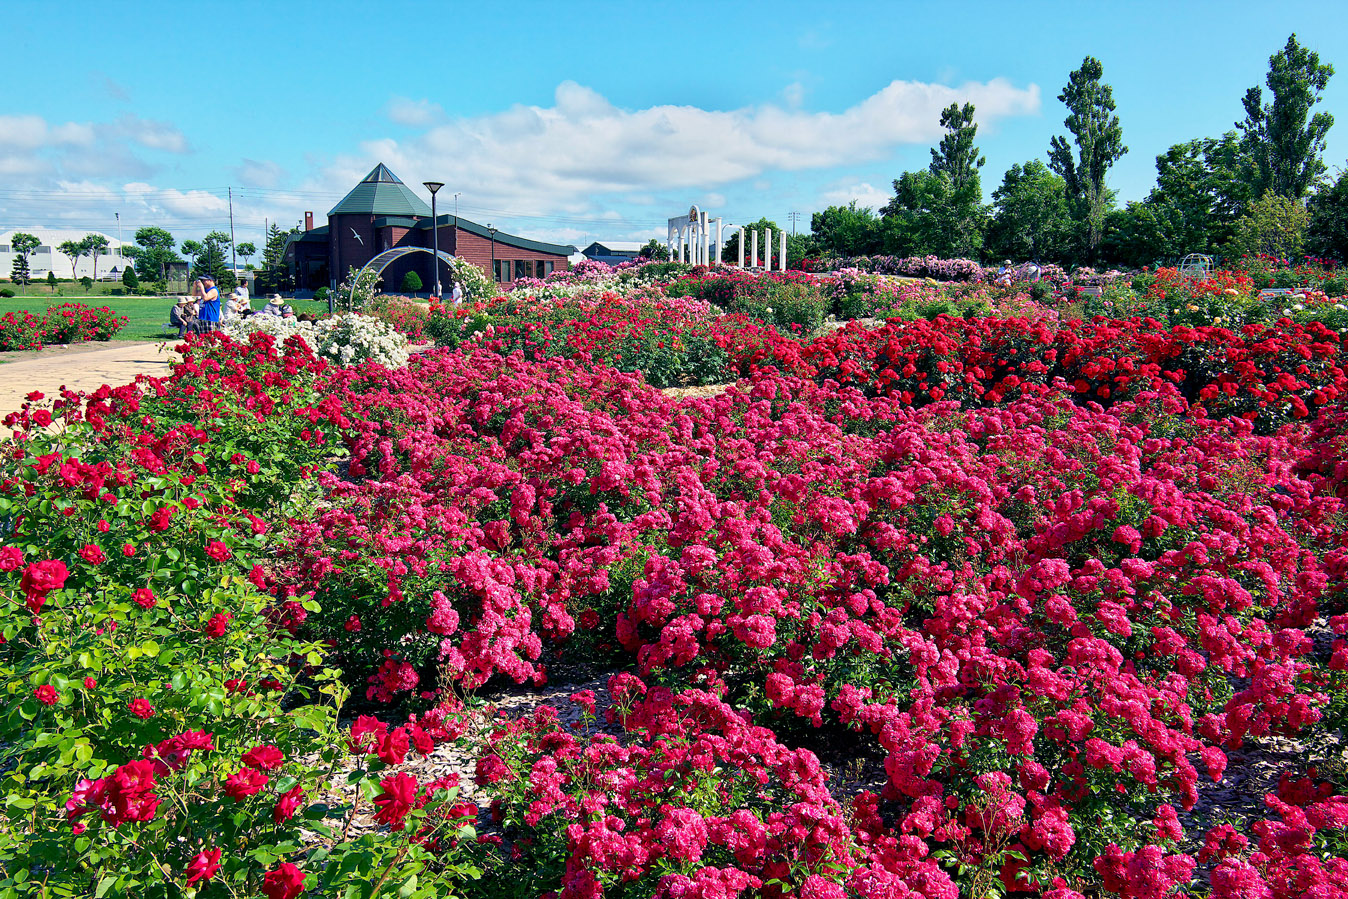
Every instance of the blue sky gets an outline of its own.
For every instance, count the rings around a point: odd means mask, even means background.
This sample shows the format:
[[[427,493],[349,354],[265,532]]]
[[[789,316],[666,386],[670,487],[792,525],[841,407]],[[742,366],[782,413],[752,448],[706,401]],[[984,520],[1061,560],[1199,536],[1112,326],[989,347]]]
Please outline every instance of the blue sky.
[[[185,239],[228,224],[226,188],[233,187],[237,239],[259,241],[265,218],[290,226],[312,209],[319,220],[376,162],[383,161],[408,183],[444,180],[441,203],[471,219],[537,238],[573,243],[664,236],[664,221],[696,203],[731,223],[809,213],[834,203],[881,204],[901,171],[924,167],[939,133],[939,110],[954,99],[978,106],[985,193],[990,194],[1010,164],[1045,157],[1050,137],[1064,132],[1059,90],[1087,53],[1102,60],[1130,150],[1109,177],[1123,201],[1143,198],[1154,182],[1154,157],[1173,143],[1227,132],[1240,117],[1245,88],[1263,83],[1268,58],[1292,33],[1339,69],[1320,104],[1341,120],[1331,132],[1325,160],[1336,169],[1348,158],[1348,20],[1330,3],[847,3],[465,3],[355,2],[29,4],[9,19],[4,97],[0,102],[0,230],[36,226],[114,231],[118,211],[128,238],[139,225],[159,224]]]

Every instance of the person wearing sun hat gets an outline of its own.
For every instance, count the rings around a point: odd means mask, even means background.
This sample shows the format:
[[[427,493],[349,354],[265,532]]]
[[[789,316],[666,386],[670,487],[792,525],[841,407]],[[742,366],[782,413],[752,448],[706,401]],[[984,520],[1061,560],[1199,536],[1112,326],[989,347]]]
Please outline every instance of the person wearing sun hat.
[[[193,329],[196,318],[196,312],[193,299],[189,296],[180,296],[170,311],[170,324],[177,327],[179,331],[178,335],[179,339],[184,338],[187,332]]]

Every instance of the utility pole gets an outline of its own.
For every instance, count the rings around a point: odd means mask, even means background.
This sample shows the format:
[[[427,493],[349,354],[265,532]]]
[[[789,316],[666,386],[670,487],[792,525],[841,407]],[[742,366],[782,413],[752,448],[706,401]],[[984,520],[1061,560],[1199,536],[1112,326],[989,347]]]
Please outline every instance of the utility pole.
[[[124,259],[125,256],[123,248],[122,233],[120,222],[120,212],[115,213],[118,231],[118,256]],[[123,268],[125,267],[125,263],[123,263]]]
[[[792,224],[792,236],[796,236],[796,224],[801,217],[801,213],[793,211],[789,213],[789,218]]]
[[[228,188],[230,228],[231,252],[231,272],[237,280],[237,260],[235,250],[235,244],[234,223],[232,211],[232,187]]]

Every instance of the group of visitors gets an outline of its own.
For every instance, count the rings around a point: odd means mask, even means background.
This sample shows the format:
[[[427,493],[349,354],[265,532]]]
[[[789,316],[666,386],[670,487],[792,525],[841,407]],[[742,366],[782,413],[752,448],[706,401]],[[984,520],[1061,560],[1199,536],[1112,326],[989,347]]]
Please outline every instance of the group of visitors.
[[[190,333],[205,333],[218,330],[223,321],[255,315],[269,315],[287,318],[296,318],[292,307],[285,303],[279,294],[273,294],[261,310],[253,310],[246,282],[241,280],[223,303],[213,277],[205,276],[194,281],[189,295],[180,297],[170,311],[170,324],[179,328],[179,339]]]
[[[1014,266],[1009,258],[999,267],[996,282],[998,286],[1009,287],[1014,281],[1022,281],[1039,282],[1042,276],[1042,271],[1036,262],[1029,262],[1019,267]]]

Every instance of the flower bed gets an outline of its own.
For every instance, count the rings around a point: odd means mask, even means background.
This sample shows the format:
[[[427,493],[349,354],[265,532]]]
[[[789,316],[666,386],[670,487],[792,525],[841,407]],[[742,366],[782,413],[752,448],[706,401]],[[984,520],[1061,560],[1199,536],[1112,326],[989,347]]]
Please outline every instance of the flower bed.
[[[91,341],[108,341],[128,322],[126,316],[118,316],[107,307],[94,308],[75,303],[65,303],[58,306],[48,307],[41,319],[26,311],[4,313],[0,318],[0,352],[19,350],[38,350],[48,345],[69,344]]]
[[[1219,897],[1333,895],[1348,889],[1348,776],[1332,764],[1348,715],[1348,506],[1342,341],[1322,325],[1168,329],[1142,319],[1059,324],[1052,315],[897,322],[800,341],[742,313],[715,317],[706,304],[653,290],[582,287],[568,297],[527,290],[441,321],[444,346],[395,368],[323,361],[301,340],[263,334],[195,341],[170,379],[102,393],[56,412],[87,420],[58,447],[39,435],[16,446],[0,471],[5,520],[3,658],[10,696],[6,791],[21,798],[0,828],[0,858],[17,858],[35,832],[42,871],[60,870],[71,892],[184,882],[270,896],[328,889],[349,871],[374,894],[704,896],[940,897],[1020,890],[1054,898],[1163,896],[1195,887]],[[401,767],[410,753],[459,736],[463,692],[547,679],[556,663],[615,668],[603,730],[592,693],[574,696],[588,726],[572,733],[547,713],[497,724],[474,771],[486,831],[474,841],[459,821],[475,812],[444,782],[427,783]],[[1324,767],[1287,772],[1260,820],[1219,821],[1203,811],[1207,785],[1228,783],[1236,751],[1273,737],[1301,739]],[[715,397],[677,401],[652,388],[688,363],[653,364],[671,335],[719,346],[746,377]],[[353,803],[319,811],[322,774],[352,758],[381,828],[364,843],[346,839]],[[331,714],[349,688],[372,710],[338,739]],[[830,749],[855,760],[877,783],[838,768]],[[30,408],[11,423],[39,429],[47,410]]]

